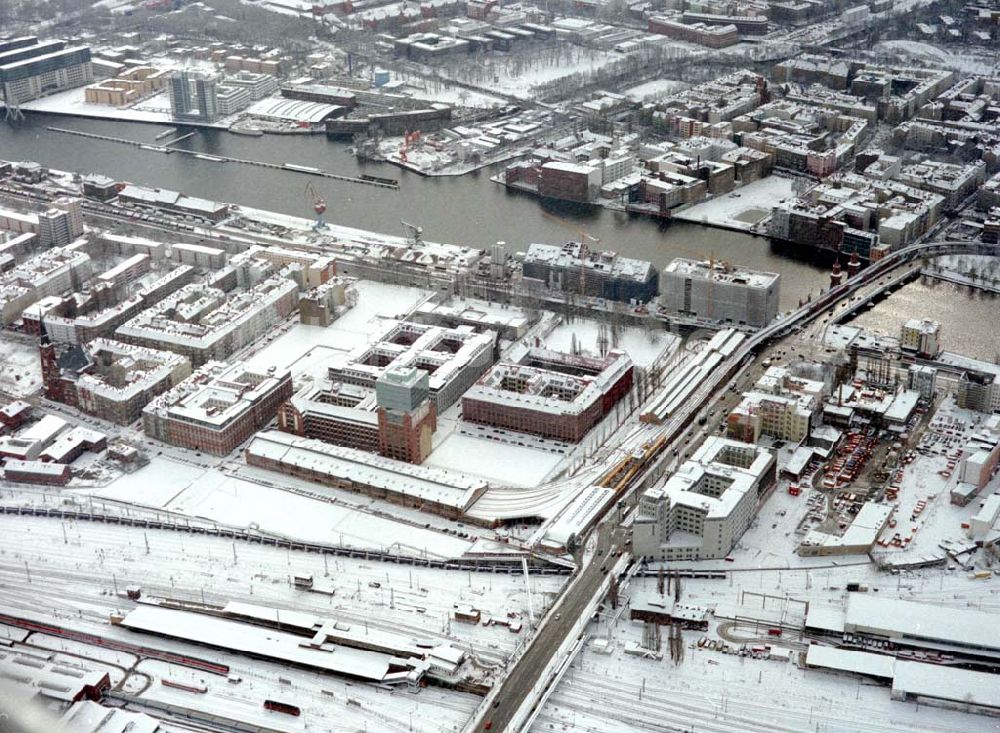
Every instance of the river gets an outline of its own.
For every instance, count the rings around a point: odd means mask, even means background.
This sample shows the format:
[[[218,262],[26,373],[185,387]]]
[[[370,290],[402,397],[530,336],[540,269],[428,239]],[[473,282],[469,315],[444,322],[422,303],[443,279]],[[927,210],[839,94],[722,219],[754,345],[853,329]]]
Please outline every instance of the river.
[[[557,243],[578,237],[579,229],[600,240],[600,247],[654,262],[662,267],[675,257],[714,257],[757,269],[782,273],[781,308],[788,309],[828,284],[829,254],[777,245],[759,237],[682,222],[663,223],[644,217],[571,204],[544,204],[527,195],[509,191],[489,180],[492,169],[461,177],[424,177],[388,164],[359,163],[344,144],[319,135],[247,137],[219,131],[201,131],[178,145],[198,152],[270,162],[310,165],[343,175],[371,174],[399,179],[401,189],[394,191],[284,171],[161,153],[112,142],[84,138],[48,131],[49,125],[156,144],[165,126],[92,120],[60,116],[32,115],[17,128],[0,125],[0,159],[35,160],[52,168],[101,173],[123,180],[180,191],[193,195],[310,217],[311,203],[304,190],[308,182],[328,201],[328,219],[339,224],[402,236],[401,219],[423,227],[425,239],[486,248],[499,239],[507,242],[510,251],[524,250],[531,242]],[[934,318],[942,322],[945,348],[991,360],[1000,348],[995,324],[1000,321],[1000,298],[945,284],[913,283],[855,321],[897,335],[900,322],[914,316]]]
[[[530,195],[509,191],[488,179],[495,171],[487,169],[463,177],[424,177],[388,164],[359,163],[344,144],[319,135],[248,137],[204,129],[178,146],[204,153],[271,162],[310,165],[343,175],[371,174],[399,179],[399,191],[342,182],[291,172],[165,154],[112,142],[84,138],[48,131],[48,125],[157,144],[163,126],[31,114],[18,129],[0,125],[0,158],[37,161],[52,168],[99,173],[136,183],[183,191],[188,194],[309,217],[312,205],[304,190],[310,182],[329,205],[327,220],[344,225],[403,236],[402,220],[423,226],[425,239],[486,248],[499,239],[508,243],[509,251],[523,250],[532,242],[556,243],[579,237],[578,228],[601,240],[598,246],[664,265],[675,257],[715,258],[782,274],[782,308],[790,308],[825,284],[829,258],[809,250],[796,257],[761,237],[680,222],[661,223],[649,218],[572,204],[547,204],[544,208]],[[566,221],[565,225],[545,215],[545,211]]]

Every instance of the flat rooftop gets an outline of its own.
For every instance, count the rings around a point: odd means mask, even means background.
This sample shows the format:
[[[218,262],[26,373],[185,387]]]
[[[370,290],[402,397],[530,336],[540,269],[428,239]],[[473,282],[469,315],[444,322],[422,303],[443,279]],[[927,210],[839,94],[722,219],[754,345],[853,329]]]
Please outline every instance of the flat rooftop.
[[[319,473],[330,478],[384,490],[388,492],[454,508],[464,513],[488,486],[483,480],[455,472],[397,462],[375,454],[275,431],[266,431],[257,434],[247,449],[248,456],[256,456]]]
[[[141,605],[125,616],[120,625],[133,631],[151,633],[224,650],[273,660],[325,672],[363,679],[372,682],[382,682],[390,670],[391,655],[340,646],[325,648],[311,648],[301,636],[210,615],[149,605]]]
[[[665,268],[664,273],[688,277],[693,279],[710,280],[717,283],[740,285],[755,288],[767,288],[777,281],[781,276],[777,273],[753,270],[740,266],[733,266],[728,263],[680,258],[676,258]]]

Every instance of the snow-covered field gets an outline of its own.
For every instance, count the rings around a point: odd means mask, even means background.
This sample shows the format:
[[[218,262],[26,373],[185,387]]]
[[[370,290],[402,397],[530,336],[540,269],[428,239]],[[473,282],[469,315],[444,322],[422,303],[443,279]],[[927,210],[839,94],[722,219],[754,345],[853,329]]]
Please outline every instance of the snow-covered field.
[[[169,96],[166,91],[155,94],[125,108],[108,105],[90,103],[85,100],[85,87],[78,87],[33,100],[21,105],[24,110],[129,121],[170,123],[171,119]],[[208,61],[170,56],[157,56],[149,59],[149,64],[160,69],[183,69],[213,73],[219,69],[216,65]],[[227,126],[228,119],[218,121],[210,126],[223,128]]]
[[[103,489],[79,491],[97,497],[123,501],[184,516],[201,518],[240,528],[257,528],[265,532],[311,542],[424,557],[445,558],[459,557],[472,548],[472,542],[445,533],[442,529],[447,523],[443,520],[434,521],[434,529],[422,526],[431,522],[431,515],[417,512],[404,513],[401,508],[346,491],[341,491],[293,479],[279,474],[242,467],[238,476],[217,468],[201,468],[157,455],[145,468],[122,476]],[[295,487],[329,499],[325,501],[285,491],[282,487]]]
[[[42,387],[42,377],[37,345],[29,343],[6,334],[0,334],[0,368],[0,392],[16,398],[32,394]]]
[[[655,362],[666,359],[680,346],[681,338],[668,332],[634,327],[622,327],[615,330],[609,327],[604,330],[604,336],[607,349],[619,349],[625,351],[639,367],[648,367]],[[600,342],[602,335],[602,323],[592,319],[574,317],[570,322],[559,325],[541,338],[543,347],[559,351],[571,352],[575,346],[581,351],[595,356],[601,353]]]
[[[151,122],[168,123],[171,119],[166,95],[159,95],[146,100],[135,108],[124,108],[107,105],[88,103],[85,99],[84,88],[80,87],[37,99],[20,105],[24,110],[57,114],[62,114],[140,122]],[[155,104],[154,100],[161,100],[165,106],[162,111],[150,110],[148,105]]]
[[[475,91],[437,80],[393,72],[391,77],[397,81],[403,81],[406,86],[399,91],[415,98],[436,102],[461,106],[487,108],[502,106],[507,103],[503,98],[480,91]]]
[[[889,40],[876,44],[872,50],[878,54],[892,54],[904,56],[940,67],[951,69],[967,74],[994,74],[1000,67],[995,54],[982,54],[957,52],[951,48],[944,48],[929,43],[912,40]]]
[[[750,231],[760,222],[771,213],[771,208],[782,200],[792,196],[794,179],[775,175],[771,175],[767,177],[738,188],[727,194],[721,194],[715,198],[695,205],[673,215],[675,219]]]
[[[499,93],[522,98],[531,98],[532,90],[560,79],[568,79],[574,75],[585,76],[621,59],[621,54],[564,44],[555,49],[549,48],[509,55],[495,55],[485,57],[482,62],[463,66],[454,64],[440,69],[442,76],[476,85]]]
[[[651,101],[675,93],[688,87],[688,83],[669,79],[657,79],[627,89],[622,93],[626,96],[638,102]]]
[[[425,464],[480,476],[500,485],[535,486],[547,478],[563,461],[562,454],[489,440],[455,432],[448,436],[440,445],[436,446]]]

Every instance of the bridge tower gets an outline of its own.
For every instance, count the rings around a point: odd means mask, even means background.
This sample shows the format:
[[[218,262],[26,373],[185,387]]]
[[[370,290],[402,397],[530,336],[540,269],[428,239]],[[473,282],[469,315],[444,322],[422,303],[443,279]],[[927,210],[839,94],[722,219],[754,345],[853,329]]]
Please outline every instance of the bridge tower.
[[[848,277],[853,278],[859,271],[861,267],[861,263],[856,249],[852,251],[852,253],[848,265]]]
[[[830,282],[831,288],[836,287],[843,283],[844,274],[841,268],[840,260],[838,256],[833,265],[830,276]]]

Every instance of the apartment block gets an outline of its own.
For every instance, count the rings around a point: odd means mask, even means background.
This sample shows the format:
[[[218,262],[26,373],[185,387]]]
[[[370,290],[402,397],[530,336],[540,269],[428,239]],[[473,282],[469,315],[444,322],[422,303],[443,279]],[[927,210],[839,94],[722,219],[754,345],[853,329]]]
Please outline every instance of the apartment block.
[[[72,406],[87,414],[122,425],[128,425],[140,419],[144,407],[156,396],[177,385],[191,374],[190,363],[186,358],[173,353],[126,344],[98,337],[85,345],[44,343],[39,347],[45,396],[49,399]]]
[[[143,311],[115,330],[118,338],[130,343],[171,351],[189,357],[193,366],[198,367],[209,361],[225,359],[268,333],[298,308],[297,285],[291,280],[275,275],[246,290],[228,294],[220,290],[201,283],[189,284]]]
[[[780,292],[780,274],[756,271],[722,262],[693,260],[676,258],[664,270],[661,303],[668,313],[693,316],[709,320],[744,324],[760,327],[767,325],[777,317]]]
[[[633,547],[636,555],[652,561],[674,561],[720,559],[726,557],[752,522],[761,498],[776,480],[775,458],[771,452],[749,444],[712,436],[662,484],[646,490],[641,496],[638,514],[633,526]]]
[[[249,370],[241,364],[230,365],[223,362],[209,362],[171,390],[159,396],[147,405],[142,414],[144,432],[149,437],[177,446],[218,455],[227,455],[273,419],[282,403],[292,397],[292,381],[289,371],[271,368],[265,374]]]
[[[567,442],[578,442],[631,390],[633,379],[633,363],[624,352],[612,351],[603,359],[574,355],[536,348],[529,350],[518,363],[502,362],[491,369],[462,397],[462,418],[467,421]]]

